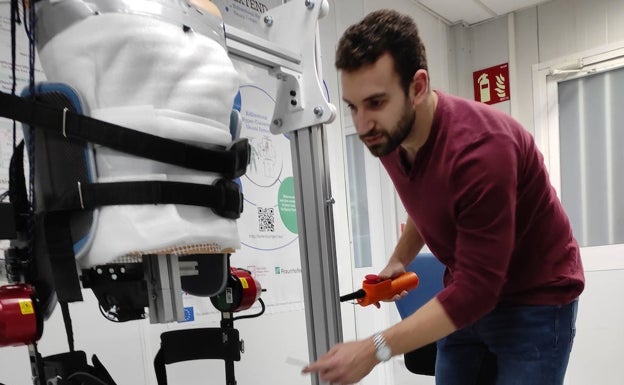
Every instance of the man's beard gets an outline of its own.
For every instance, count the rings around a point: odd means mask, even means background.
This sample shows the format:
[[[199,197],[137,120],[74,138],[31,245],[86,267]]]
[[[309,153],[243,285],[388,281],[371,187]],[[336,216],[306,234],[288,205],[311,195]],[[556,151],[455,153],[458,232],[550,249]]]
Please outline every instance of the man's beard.
[[[407,102],[403,110],[402,116],[393,130],[385,131],[374,129],[365,135],[359,138],[365,142],[364,139],[369,136],[373,136],[381,134],[386,140],[379,143],[368,146],[367,147],[373,156],[378,157],[384,156],[394,151],[410,133],[413,127],[415,119],[415,115],[413,107]]]

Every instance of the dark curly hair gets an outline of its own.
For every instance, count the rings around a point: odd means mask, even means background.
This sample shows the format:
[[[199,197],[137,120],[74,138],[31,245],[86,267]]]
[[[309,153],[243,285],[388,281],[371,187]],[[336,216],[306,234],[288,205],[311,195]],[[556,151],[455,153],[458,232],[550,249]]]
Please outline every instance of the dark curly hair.
[[[374,63],[385,53],[389,53],[394,60],[396,70],[400,77],[403,89],[407,93],[414,74],[419,69],[428,69],[424,44],[420,39],[417,27],[413,19],[393,10],[383,9],[368,14],[364,19],[348,28],[338,42],[335,65],[338,70],[353,71]]]

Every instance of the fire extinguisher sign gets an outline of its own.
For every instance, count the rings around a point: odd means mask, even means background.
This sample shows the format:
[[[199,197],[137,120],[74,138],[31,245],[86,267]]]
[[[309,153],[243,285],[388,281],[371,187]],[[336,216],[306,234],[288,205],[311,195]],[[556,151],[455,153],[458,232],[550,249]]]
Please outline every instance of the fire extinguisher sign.
[[[476,101],[488,104],[494,104],[505,101],[510,100],[509,73],[508,63],[498,65],[473,72],[473,76],[474,96]]]

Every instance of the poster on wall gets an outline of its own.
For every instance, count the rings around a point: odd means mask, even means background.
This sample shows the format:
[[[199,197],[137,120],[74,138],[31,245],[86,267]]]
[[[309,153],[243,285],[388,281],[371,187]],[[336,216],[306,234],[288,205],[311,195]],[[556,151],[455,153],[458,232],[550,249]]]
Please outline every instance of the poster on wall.
[[[510,100],[509,68],[508,63],[502,64],[473,72],[473,80],[474,96],[475,100],[487,104],[494,104]]]
[[[276,313],[304,309],[301,267],[290,141],[286,135],[275,135],[270,132],[270,124],[275,105],[276,81],[266,70],[243,62],[234,61],[241,78],[239,93],[234,102],[234,108],[239,110],[242,124],[240,137],[247,137],[251,148],[250,163],[245,174],[240,179],[244,200],[244,208],[237,225],[242,247],[230,256],[231,266],[248,270],[266,291],[261,296],[266,305],[266,313]],[[184,295],[184,303],[188,320],[213,323],[220,319],[220,314],[208,299]],[[260,308],[257,303],[247,311],[253,314]]]

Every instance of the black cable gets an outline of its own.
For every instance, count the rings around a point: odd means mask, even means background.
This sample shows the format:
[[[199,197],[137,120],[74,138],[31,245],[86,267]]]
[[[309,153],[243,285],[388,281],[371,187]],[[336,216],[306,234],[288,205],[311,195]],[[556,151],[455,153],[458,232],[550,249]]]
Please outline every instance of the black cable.
[[[366,296],[366,292],[362,289],[360,289],[352,293],[344,295],[340,297],[340,302],[343,302],[355,299],[362,298],[365,296]]]
[[[86,382],[82,381],[79,385],[88,384],[94,382],[98,384],[105,385],[112,385],[108,383],[89,373],[85,372],[75,372],[67,377],[68,382],[69,381],[76,377],[85,377],[92,382]]]
[[[11,56],[12,86],[12,95],[15,95],[16,87],[17,83],[16,78],[16,24],[20,22],[19,19],[19,11],[18,0],[11,0],[11,11],[10,9],[11,17]],[[17,140],[16,139],[16,122],[17,121],[13,120],[13,149],[15,150]]]
[[[34,232],[35,222],[34,216],[36,204],[34,191],[35,179],[35,130],[33,126],[28,126],[29,133],[28,148],[29,178],[28,185],[29,207],[27,215],[28,256],[29,260],[29,265],[36,269],[34,265],[35,236]],[[22,0],[24,27],[29,43],[29,96],[33,101],[35,98],[35,57],[36,53],[35,34],[35,9],[33,1]],[[37,274],[33,271],[32,274]]]
[[[261,307],[261,311],[258,313],[250,315],[247,315],[235,317],[232,318],[232,321],[243,319],[256,318],[263,314],[265,312],[266,308],[266,307],[262,299],[260,298],[258,298],[258,302],[260,303]]]

